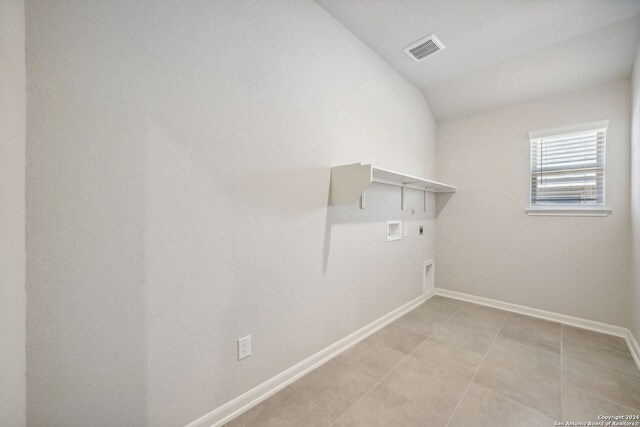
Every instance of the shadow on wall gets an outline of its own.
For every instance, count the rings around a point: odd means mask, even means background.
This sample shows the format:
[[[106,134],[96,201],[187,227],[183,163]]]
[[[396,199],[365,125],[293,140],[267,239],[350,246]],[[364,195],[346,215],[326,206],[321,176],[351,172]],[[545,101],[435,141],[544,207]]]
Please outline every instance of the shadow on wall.
[[[455,193],[439,193],[437,196],[436,211],[435,215],[437,219],[438,215],[439,216]]]
[[[279,13],[281,9],[314,22],[316,13],[301,2],[251,2],[164,2],[156,7],[153,1],[123,2],[86,1],[69,8],[67,2],[27,2],[28,121],[27,220],[29,323],[29,425],[156,426],[181,425],[238,395],[279,365],[255,358],[239,366],[233,342],[249,324],[276,339],[278,326],[287,331],[297,309],[308,309],[308,295],[326,296],[308,289],[321,283],[323,249],[327,266],[332,243],[339,258],[347,253],[333,283],[340,283],[364,251],[376,255],[393,247],[358,247],[348,239],[385,239],[361,227],[392,219],[410,220],[410,213],[400,212],[397,188],[378,190],[391,198],[388,206],[373,188],[366,212],[354,206],[327,207],[331,154],[350,152],[328,137],[357,130],[356,134],[379,131],[368,115],[380,109],[358,113],[357,120],[342,120],[341,113],[380,97],[338,96],[352,87],[351,64],[371,67],[367,51],[355,62],[336,67],[314,54],[306,55],[313,31],[298,39],[280,31],[272,17],[292,31],[302,31],[305,22]],[[260,34],[270,60],[242,53],[255,48],[255,34]],[[385,67],[362,82],[373,85],[388,72]],[[295,352],[269,359],[282,364]],[[406,245],[394,254],[400,259],[411,247]],[[271,304],[284,311],[263,314]],[[329,48],[326,58],[343,55]],[[332,235],[331,228],[352,223]],[[323,11],[317,22],[327,19]]]
[[[406,225],[426,225],[434,220],[436,216],[436,198],[434,193],[428,193],[427,206],[427,211],[424,210],[424,192],[412,189],[405,189],[405,210],[401,210],[401,189],[398,187],[375,183],[365,192],[366,204],[365,208],[361,209],[359,199],[352,204],[332,206],[327,203],[323,256],[323,274],[326,274],[330,257],[332,240],[332,227],[348,224],[364,224],[379,223],[382,231],[386,226],[386,221],[401,220]],[[425,230],[426,235],[429,230],[428,226]],[[382,232],[379,236],[385,236]]]

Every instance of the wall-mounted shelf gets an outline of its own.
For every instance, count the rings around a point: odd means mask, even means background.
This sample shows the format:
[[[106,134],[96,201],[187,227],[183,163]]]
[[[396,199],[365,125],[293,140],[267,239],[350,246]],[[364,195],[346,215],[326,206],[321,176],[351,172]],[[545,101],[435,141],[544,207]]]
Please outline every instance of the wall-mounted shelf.
[[[365,207],[364,191],[374,182],[401,187],[402,193],[401,206],[404,210],[404,189],[407,188],[424,191],[424,209],[427,210],[427,192],[442,193],[448,193],[457,191],[454,186],[385,169],[376,167],[369,164],[365,165],[359,163],[333,167],[331,171],[330,200],[330,205],[350,204],[361,198],[361,209]]]

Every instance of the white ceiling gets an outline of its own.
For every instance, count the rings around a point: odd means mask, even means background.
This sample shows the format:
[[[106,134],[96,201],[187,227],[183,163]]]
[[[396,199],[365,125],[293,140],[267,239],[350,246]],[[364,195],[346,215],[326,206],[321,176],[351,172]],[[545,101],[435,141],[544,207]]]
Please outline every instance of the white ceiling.
[[[448,120],[463,117],[571,91],[588,86],[621,79],[629,76],[640,37],[640,0],[315,0],[325,9],[415,85],[422,90],[437,120]],[[402,51],[405,46],[433,32],[447,46],[445,50],[419,63],[415,62]]]

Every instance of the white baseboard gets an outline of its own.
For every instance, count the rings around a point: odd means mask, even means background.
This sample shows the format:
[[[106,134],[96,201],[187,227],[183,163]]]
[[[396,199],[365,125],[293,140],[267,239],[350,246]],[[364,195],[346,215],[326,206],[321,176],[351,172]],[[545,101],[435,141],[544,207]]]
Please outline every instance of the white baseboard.
[[[472,295],[440,288],[436,288],[435,293],[442,296],[456,299],[513,312],[577,327],[607,334],[625,338],[627,337],[627,329],[622,327],[585,319],[557,313],[501,301]]]
[[[632,355],[638,368],[640,369],[640,346],[637,341],[635,337],[629,329],[626,337],[627,344]]]
[[[631,353],[640,370],[640,346],[631,332],[626,328],[520,305],[439,288],[435,288],[435,294],[420,296],[365,326],[252,389],[190,423],[186,427],[218,427],[241,414],[326,362],[359,342],[435,295],[452,298],[556,322],[625,338]]]
[[[218,427],[236,417],[311,371],[346,350],[414,308],[433,296],[432,294],[418,297],[356,331],[268,380],[187,425],[186,427]]]
[[[435,288],[435,294],[440,296],[452,298],[517,313],[581,328],[624,338],[637,366],[640,370],[640,347],[637,342],[631,331],[626,328],[618,326],[557,313],[501,301],[472,295],[440,288]]]

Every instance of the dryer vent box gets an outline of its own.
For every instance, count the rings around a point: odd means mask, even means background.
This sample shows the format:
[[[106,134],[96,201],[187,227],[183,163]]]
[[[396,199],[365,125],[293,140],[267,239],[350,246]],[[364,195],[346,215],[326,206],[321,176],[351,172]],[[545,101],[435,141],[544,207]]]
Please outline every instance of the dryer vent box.
[[[388,221],[387,224],[387,241],[391,241],[400,240],[402,237],[402,222],[400,221]]]

